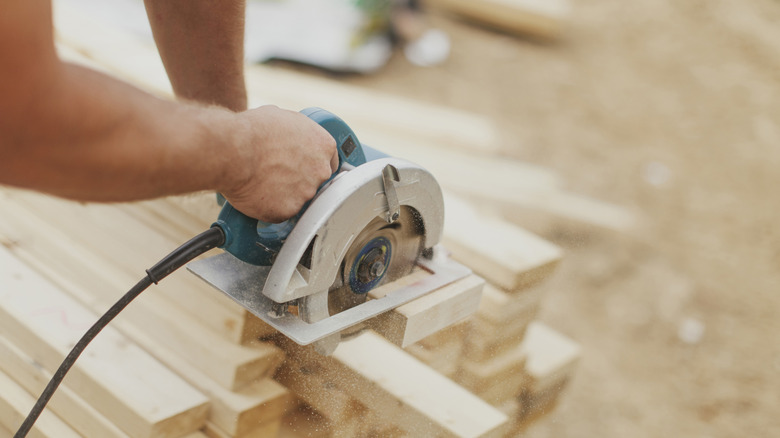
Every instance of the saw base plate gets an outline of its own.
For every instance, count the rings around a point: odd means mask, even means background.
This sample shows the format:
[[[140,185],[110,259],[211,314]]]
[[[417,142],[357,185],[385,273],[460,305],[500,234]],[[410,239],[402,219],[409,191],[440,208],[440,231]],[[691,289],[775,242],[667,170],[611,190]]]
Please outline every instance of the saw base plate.
[[[434,248],[433,258],[421,258],[416,264],[432,274],[412,284],[402,286],[378,299],[369,300],[363,303],[316,322],[310,323],[305,322],[298,316],[286,311],[278,317],[280,304],[263,295],[262,291],[271,266],[256,266],[241,261],[226,252],[221,254],[187,264],[188,270],[226,295],[243,307],[292,340],[301,345],[307,345],[348,328],[407,303],[469,275],[471,270],[446,256],[441,248]]]

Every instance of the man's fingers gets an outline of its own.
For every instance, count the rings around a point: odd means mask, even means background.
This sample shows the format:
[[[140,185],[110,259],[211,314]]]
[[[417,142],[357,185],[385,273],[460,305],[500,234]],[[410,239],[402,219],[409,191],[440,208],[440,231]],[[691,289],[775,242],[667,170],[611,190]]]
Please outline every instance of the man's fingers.
[[[330,162],[331,172],[332,173],[337,171],[339,167],[339,158],[338,151],[336,151],[332,157]]]

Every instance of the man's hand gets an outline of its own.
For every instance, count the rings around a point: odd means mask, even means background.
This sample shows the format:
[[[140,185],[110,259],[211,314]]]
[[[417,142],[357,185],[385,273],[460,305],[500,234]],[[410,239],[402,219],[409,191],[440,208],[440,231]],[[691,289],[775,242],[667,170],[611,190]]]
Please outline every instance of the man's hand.
[[[236,168],[238,174],[231,185],[219,190],[234,207],[245,214],[270,223],[280,222],[296,214],[306,202],[314,196],[319,186],[336,170],[338,163],[335,140],[328,132],[303,114],[286,110],[273,106],[265,106],[236,115],[243,118],[252,135],[248,136],[248,143],[239,145],[239,156],[243,158]]]

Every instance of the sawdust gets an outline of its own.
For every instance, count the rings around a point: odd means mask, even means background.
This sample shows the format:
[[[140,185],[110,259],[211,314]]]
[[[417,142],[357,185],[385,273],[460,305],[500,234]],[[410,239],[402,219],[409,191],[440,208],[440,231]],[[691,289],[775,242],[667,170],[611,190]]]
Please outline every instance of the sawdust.
[[[530,437],[774,436],[780,429],[780,271],[780,201],[780,59],[780,2],[773,0],[702,0],[574,1],[571,29],[562,43],[536,44],[434,15],[435,22],[448,31],[454,43],[451,59],[443,66],[427,69],[414,68],[398,55],[376,76],[344,78],[349,82],[483,113],[499,121],[508,134],[501,153],[552,168],[564,175],[572,191],[635,209],[646,220],[640,230],[624,235],[553,224],[543,230],[545,237],[565,247],[568,256],[547,284],[541,319],[583,344],[584,359],[555,412],[527,432]],[[517,224],[527,225],[523,217],[515,217]]]

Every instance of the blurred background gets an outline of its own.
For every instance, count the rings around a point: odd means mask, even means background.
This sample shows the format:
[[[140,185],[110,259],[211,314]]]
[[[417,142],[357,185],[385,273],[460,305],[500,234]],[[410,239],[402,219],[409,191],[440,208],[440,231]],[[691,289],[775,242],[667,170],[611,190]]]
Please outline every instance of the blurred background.
[[[342,78],[347,82],[484,114],[499,123],[503,131],[499,154],[555,169],[571,190],[632,209],[640,224],[626,233],[582,228],[578,225],[535,220],[520,213],[505,212],[505,216],[566,249],[563,261],[551,280],[540,286],[546,290],[539,318],[582,344],[582,361],[554,413],[528,430],[528,437],[776,436],[780,431],[780,201],[780,2],[773,0],[638,0],[572,0],[560,35],[542,40],[475,23],[432,7],[425,9],[432,23],[451,37],[451,54],[442,64],[425,68],[414,67],[397,52],[384,68],[372,75]]]
[[[620,207],[634,216],[630,227],[611,227],[564,219],[532,207],[505,205],[495,212],[565,249],[563,262],[545,284],[540,319],[582,345],[580,364],[554,411],[527,431],[528,437],[626,437],[695,436],[699,437],[776,436],[780,431],[780,199],[780,4],[775,0],[571,0],[567,2],[535,2],[553,18],[549,27],[514,29],[451,6],[460,2],[432,0],[413,5],[412,28],[396,29],[391,41],[380,23],[380,37],[362,58],[310,56],[295,49],[264,46],[253,39],[247,44],[256,58],[281,67],[383,93],[472,112],[494,123],[500,134],[486,154],[545,167],[560,175],[566,190]],[[345,14],[334,41],[345,41],[366,28]],[[430,31],[426,45],[410,52],[406,48]],[[85,2],[81,4],[117,4],[122,1]],[[370,114],[370,102],[361,109]]]

